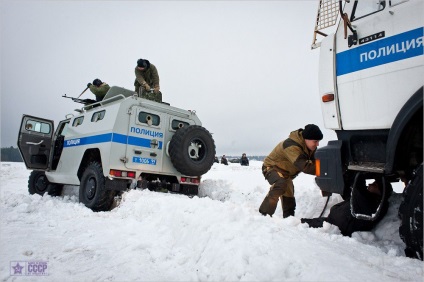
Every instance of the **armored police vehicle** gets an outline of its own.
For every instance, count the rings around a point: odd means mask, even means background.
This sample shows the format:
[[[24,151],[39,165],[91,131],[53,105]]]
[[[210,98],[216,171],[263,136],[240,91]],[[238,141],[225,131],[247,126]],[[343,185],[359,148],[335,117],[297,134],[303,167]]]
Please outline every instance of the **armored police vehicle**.
[[[423,259],[423,135],[424,37],[424,2],[412,0],[380,0],[372,1],[362,0],[348,1],[320,0],[312,49],[320,47],[319,79],[320,83],[319,89],[322,113],[326,128],[334,130],[338,140],[329,141],[328,145],[316,151],[317,175],[316,181],[323,192],[338,193],[353,200],[359,188],[360,180],[382,179],[382,183],[403,181],[407,185],[403,193],[404,199],[399,209],[401,220],[399,232],[406,245],[405,251],[407,256]],[[374,221],[380,211],[378,209],[371,217],[361,214],[352,208],[352,215],[358,218]],[[322,42],[317,42],[318,36],[322,36]]]
[[[71,98],[86,105],[76,110],[77,114],[68,114],[66,120],[60,121],[55,131],[53,121],[24,114],[21,122],[18,140],[18,147],[27,168],[33,170],[30,175],[28,185],[29,193],[60,195],[64,184],[79,186],[79,200],[94,211],[110,210],[115,196],[129,189],[137,187],[153,190],[160,189],[190,195],[197,195],[201,176],[211,168],[215,154],[215,145],[211,134],[203,127],[195,112],[179,109],[164,103],[160,103],[140,98],[135,92],[120,87],[112,86],[102,101],[96,102],[92,100]]]

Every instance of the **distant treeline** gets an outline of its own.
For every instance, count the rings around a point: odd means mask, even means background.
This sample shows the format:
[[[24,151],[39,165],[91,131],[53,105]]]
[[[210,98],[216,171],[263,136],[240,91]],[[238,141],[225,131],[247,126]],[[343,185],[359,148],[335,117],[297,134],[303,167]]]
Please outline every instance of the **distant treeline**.
[[[18,149],[11,146],[12,147],[6,148],[1,148],[1,161],[4,162],[23,162],[23,160]]]
[[[266,156],[247,156],[248,159],[251,160],[263,161]],[[228,160],[235,159],[240,159],[241,156],[226,156],[226,157]]]

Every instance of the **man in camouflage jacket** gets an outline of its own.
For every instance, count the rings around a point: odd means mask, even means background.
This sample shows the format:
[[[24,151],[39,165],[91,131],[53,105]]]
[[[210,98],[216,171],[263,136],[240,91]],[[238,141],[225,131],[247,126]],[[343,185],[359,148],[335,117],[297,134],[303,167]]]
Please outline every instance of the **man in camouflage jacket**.
[[[162,93],[160,92],[159,77],[158,73],[157,68],[146,59],[139,59],[135,68],[135,74],[136,78],[134,84],[136,93],[140,93],[142,89],[141,97],[147,99],[152,100],[158,102],[162,102]]]
[[[98,78],[94,80],[92,84],[90,83],[87,84],[87,88],[88,86],[90,90],[96,97],[96,101],[101,101],[105,96],[108,91],[109,91],[110,87],[107,83],[103,82],[99,79]]]
[[[294,216],[296,204],[294,194],[293,180],[300,172],[315,175],[315,161],[314,154],[323,135],[319,127],[313,124],[307,124],[304,129],[299,129],[290,133],[289,138],[279,143],[273,150],[264,160],[262,170],[264,176],[271,186],[269,191],[259,208],[259,212],[264,215],[268,215],[272,216],[275,212],[280,197],[282,199],[283,217]]]

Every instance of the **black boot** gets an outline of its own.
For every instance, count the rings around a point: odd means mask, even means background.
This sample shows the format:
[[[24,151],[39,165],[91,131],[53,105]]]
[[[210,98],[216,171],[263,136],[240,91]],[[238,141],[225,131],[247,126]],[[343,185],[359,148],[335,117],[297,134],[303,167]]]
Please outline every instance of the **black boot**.
[[[303,218],[301,219],[301,223],[306,223],[312,228],[318,228],[323,227],[323,222],[324,222],[326,218],[320,217],[322,218]]]
[[[296,202],[294,197],[282,197],[283,214],[283,218],[286,218],[290,216],[294,216],[295,214]]]
[[[278,202],[278,197],[271,198],[269,194],[268,194],[263,201],[259,209],[259,212],[263,215],[265,216],[268,215],[272,216],[275,212]]]

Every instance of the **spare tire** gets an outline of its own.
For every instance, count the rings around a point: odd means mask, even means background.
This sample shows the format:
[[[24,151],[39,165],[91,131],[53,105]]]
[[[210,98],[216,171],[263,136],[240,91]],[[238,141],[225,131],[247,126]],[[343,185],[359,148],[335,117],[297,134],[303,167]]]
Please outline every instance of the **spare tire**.
[[[187,127],[183,127],[177,130],[170,142],[169,149],[169,153],[173,166],[181,173],[188,176],[200,176],[206,173],[212,166],[214,162],[215,153],[215,143],[210,133],[204,128],[198,125],[192,125]]]

